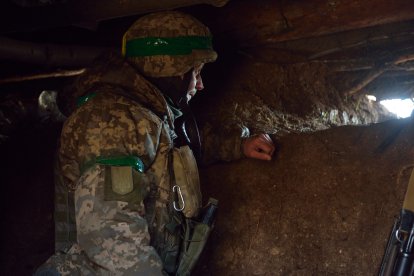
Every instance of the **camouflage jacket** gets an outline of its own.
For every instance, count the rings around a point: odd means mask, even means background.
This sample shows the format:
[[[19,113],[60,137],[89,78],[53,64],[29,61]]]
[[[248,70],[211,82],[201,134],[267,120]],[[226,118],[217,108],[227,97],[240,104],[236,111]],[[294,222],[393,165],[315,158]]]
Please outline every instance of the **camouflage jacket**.
[[[168,157],[174,145],[172,140],[173,126],[173,114],[161,92],[127,63],[115,55],[111,55],[108,59],[90,69],[76,81],[72,87],[71,94],[78,98],[88,95],[90,99],[76,109],[74,102],[70,102],[70,108],[74,110],[64,125],[61,135],[59,157],[59,173],[63,183],[69,192],[80,189],[79,185],[85,185],[85,172],[95,165],[97,159],[111,157],[137,157],[143,162],[144,172],[140,177],[139,185],[140,195],[134,199],[114,198],[112,194],[112,200],[127,201],[130,211],[135,211],[142,217],[146,218],[148,225],[143,225],[141,231],[147,232],[147,226],[151,239],[151,244],[164,261],[166,239],[165,234],[166,223],[171,220],[171,213],[169,205],[171,198],[170,176],[171,170]],[[217,131],[208,125],[200,134],[204,135],[203,142],[205,156],[204,161],[209,162],[213,160],[233,160],[241,157],[240,148],[241,137],[249,134],[247,130],[233,125],[224,123],[224,129]],[[143,246],[147,246],[149,242],[143,239]],[[78,234],[78,240],[83,238]]]
[[[67,111],[71,113],[70,117],[64,125],[60,141],[61,146],[59,154],[62,173],[69,188],[74,189],[76,181],[81,176],[82,166],[99,156],[110,156],[135,155],[140,157],[148,169],[155,158],[155,153],[148,151],[144,145],[145,137],[140,137],[140,133],[130,131],[144,127],[137,124],[138,122],[129,116],[128,121],[122,120],[122,116],[116,112],[128,113],[131,106],[138,106],[147,113],[149,117],[146,121],[155,132],[149,135],[156,150],[157,143],[164,139],[168,139],[168,143],[173,143],[168,137],[159,134],[163,131],[169,133],[173,130],[173,114],[161,92],[126,62],[115,54],[111,54],[106,59],[90,69],[75,81],[70,88],[70,96],[66,100],[68,104]],[[216,161],[232,161],[242,157],[240,146],[242,138],[250,134],[247,128],[238,124],[227,123],[220,125],[220,130],[207,123],[200,131],[203,142],[203,155],[202,163],[206,164]],[[89,94],[97,95],[90,102],[77,109],[75,100]]]

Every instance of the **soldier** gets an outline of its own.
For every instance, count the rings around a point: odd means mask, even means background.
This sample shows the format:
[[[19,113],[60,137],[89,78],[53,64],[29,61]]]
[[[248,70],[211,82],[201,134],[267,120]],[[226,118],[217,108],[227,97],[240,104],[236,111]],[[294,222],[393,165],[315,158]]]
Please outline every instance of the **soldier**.
[[[55,213],[56,227],[56,254],[49,258],[37,271],[36,275],[188,275],[196,260],[192,253],[183,253],[187,241],[197,222],[193,218],[197,218],[201,205],[201,196],[194,156],[188,146],[176,147],[177,132],[173,122],[183,114],[181,110],[203,85],[200,73],[204,64],[216,60],[217,54],[212,48],[210,30],[191,16],[179,12],[170,11],[151,14],[138,19],[123,36],[123,59],[114,54],[103,59],[76,80],[70,93],[79,99],[77,103],[68,101],[71,113],[62,130],[57,170]],[[203,130],[206,159],[234,160],[242,156],[270,160],[275,147],[267,134],[250,136],[247,128],[233,124],[224,126],[222,130],[213,133],[211,129]]]

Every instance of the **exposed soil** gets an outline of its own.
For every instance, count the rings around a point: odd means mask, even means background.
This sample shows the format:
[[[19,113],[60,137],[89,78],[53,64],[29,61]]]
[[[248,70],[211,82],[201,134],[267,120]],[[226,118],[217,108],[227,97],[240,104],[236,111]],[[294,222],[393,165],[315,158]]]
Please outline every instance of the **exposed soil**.
[[[205,199],[212,195],[220,200],[220,211],[216,227],[202,261],[194,275],[372,275],[377,271],[389,230],[400,207],[408,178],[414,161],[412,121],[406,120],[359,127],[340,127],[318,132],[333,126],[352,124],[367,124],[391,117],[374,102],[368,102],[364,96],[347,99],[342,96],[339,83],[333,86],[329,68],[321,64],[300,64],[285,66],[255,61],[238,56],[235,62],[220,62],[214,67],[206,68],[205,95],[196,98],[193,106],[201,121],[212,120],[219,124],[231,118],[248,126],[254,132],[270,132],[277,144],[278,151],[273,162],[245,160],[233,163],[222,163],[200,170]],[[0,152],[2,156],[1,182],[4,188],[1,199],[5,225],[3,228],[0,275],[30,275],[53,251],[53,162],[60,125],[47,117],[39,117],[35,107],[40,90],[21,102],[18,94],[2,98],[0,109]]]
[[[414,165],[414,124],[411,120],[394,121],[363,127],[341,127],[314,133],[289,135],[278,140],[278,151],[273,161],[265,162],[250,160],[216,165],[200,170],[205,199],[211,196],[218,198],[220,203],[218,220],[209,244],[210,248],[204,258],[204,264],[199,267],[198,275],[373,275],[377,273],[391,226],[402,205],[402,201],[411,171]]]
[[[217,164],[200,170],[205,199],[212,195],[220,200],[220,209],[217,224],[196,275],[372,275],[376,273],[393,219],[400,209],[407,182],[414,163],[414,126],[411,120],[394,121],[362,127],[341,127],[319,132],[304,134],[291,134],[278,140],[278,151],[274,160],[270,162],[243,160],[237,162]],[[55,143],[59,127],[48,126],[48,128],[30,128],[2,147],[2,182],[5,188],[2,194],[2,207],[5,225],[2,237],[2,275],[31,275],[36,266],[43,262],[53,251],[53,227],[52,216],[53,196],[52,167]]]
[[[205,197],[217,197],[221,203],[218,221],[203,263],[197,273],[201,275],[373,275],[377,273],[391,226],[400,208],[410,173],[414,164],[413,139],[414,129],[410,120],[394,120],[379,124],[369,125],[394,117],[376,102],[371,102],[362,93],[348,98],[343,96],[348,84],[334,80],[341,79],[331,73],[329,67],[320,63],[304,63],[283,66],[247,58],[231,64],[237,68],[226,75],[228,79],[221,82],[221,95],[212,98],[203,119],[219,118],[222,122],[230,118],[249,127],[253,133],[261,132],[274,133],[273,137],[279,150],[274,161],[268,162],[249,160],[212,166],[201,171],[204,193]],[[343,125],[360,125],[358,126],[334,127]]]
[[[299,133],[326,129],[332,126],[371,124],[396,117],[377,102],[373,102],[367,99],[363,93],[350,97],[344,97],[344,91],[348,84],[337,80],[338,76],[331,72],[328,66],[319,62],[282,65],[262,61],[258,62],[257,59],[240,55],[235,55],[224,61],[219,61],[218,65],[214,66],[215,72],[208,71],[213,65],[207,65],[206,70],[212,78],[205,81],[206,88],[194,105],[195,109],[199,110],[200,121],[215,120],[219,124],[230,118],[247,126],[254,132],[276,133],[278,137],[288,133]]]

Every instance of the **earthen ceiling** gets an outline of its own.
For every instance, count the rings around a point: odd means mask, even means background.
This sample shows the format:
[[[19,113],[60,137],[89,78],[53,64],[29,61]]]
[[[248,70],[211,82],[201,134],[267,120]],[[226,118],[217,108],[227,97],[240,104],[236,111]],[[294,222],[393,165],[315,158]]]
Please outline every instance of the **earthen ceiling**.
[[[0,69],[1,79],[6,80],[12,76],[38,73],[43,70],[49,72],[55,70],[78,69],[89,63],[91,59],[104,48],[117,48],[123,33],[134,20],[143,14],[158,10],[178,8],[194,15],[209,26],[214,34],[216,48],[224,53],[233,51],[260,61],[284,64],[311,62],[321,62],[329,65],[340,81],[349,84],[344,86],[344,93],[350,95],[363,92],[373,94],[380,98],[412,97],[414,78],[414,3],[410,0],[363,0],[343,1],[339,0],[255,1],[238,0],[222,1],[205,0],[191,1],[187,0],[167,1],[125,1],[103,0],[79,1],[8,0],[2,2],[0,12]],[[69,59],[63,49],[70,52],[77,58]]]

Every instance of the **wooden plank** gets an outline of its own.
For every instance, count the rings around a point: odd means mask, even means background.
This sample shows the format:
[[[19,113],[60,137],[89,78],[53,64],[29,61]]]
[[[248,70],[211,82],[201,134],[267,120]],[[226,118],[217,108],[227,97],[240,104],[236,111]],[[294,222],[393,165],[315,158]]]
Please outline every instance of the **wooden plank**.
[[[222,39],[232,40],[247,45],[267,45],[278,42],[287,41],[330,34],[356,29],[410,20],[414,19],[414,2],[410,0],[351,0],[347,1],[331,0],[313,0],[283,1],[258,0],[254,1],[230,1],[228,5],[215,11],[216,16],[212,16],[210,11],[203,14],[201,7],[195,14],[201,17],[205,23],[211,27],[215,35]]]
[[[277,41],[283,41],[332,33],[378,25],[407,20],[414,19],[414,2],[411,0],[350,0],[346,1],[332,0],[319,0],[317,1],[301,1],[300,5],[295,2],[291,2],[287,3],[283,10],[286,19],[289,23],[290,28],[289,31],[273,36],[267,38],[268,42]]]

